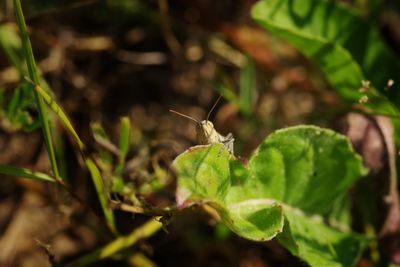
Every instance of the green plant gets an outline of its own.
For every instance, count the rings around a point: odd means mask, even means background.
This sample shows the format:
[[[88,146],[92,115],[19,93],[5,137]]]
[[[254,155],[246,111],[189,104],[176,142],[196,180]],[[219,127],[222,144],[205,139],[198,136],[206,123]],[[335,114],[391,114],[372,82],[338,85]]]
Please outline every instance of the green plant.
[[[232,231],[245,238],[257,241],[267,241],[277,236],[279,241],[295,255],[300,257],[312,266],[352,266],[365,246],[365,240],[361,235],[342,229],[351,229],[347,222],[336,221],[335,227],[324,222],[324,218],[332,212],[333,205],[355,181],[365,175],[365,170],[358,155],[354,153],[346,138],[332,131],[310,126],[299,126],[278,131],[268,137],[253,154],[246,166],[233,157],[219,145],[194,147],[177,157],[173,165],[177,172],[178,183],[177,192],[177,203],[180,208],[193,204],[206,204],[215,208],[224,222]]]
[[[15,127],[20,126],[27,130],[40,126],[42,129],[45,142],[52,169],[52,175],[47,174],[23,168],[5,165],[0,164],[0,173],[12,176],[21,177],[41,181],[54,182],[66,190],[83,205],[86,205],[69,187],[59,173],[59,166],[56,159],[56,152],[53,144],[55,138],[52,134],[53,126],[51,126],[52,121],[47,109],[49,107],[59,119],[72,139],[74,144],[80,152],[84,160],[85,164],[91,175],[104,215],[106,223],[109,228],[114,234],[118,234],[115,223],[113,212],[109,204],[108,192],[103,183],[100,171],[94,161],[86,152],[86,147],[78,135],[66,114],[49,92],[44,89],[40,84],[45,83],[41,79],[34,57],[24,18],[21,4],[19,0],[14,0],[14,6],[17,23],[19,27],[21,38],[21,42],[13,32],[5,28],[0,28],[0,42],[10,61],[18,71],[22,81],[20,87],[16,89],[10,102],[5,109],[6,113],[1,115],[9,118]],[[152,220],[146,224],[138,228],[129,235],[122,237],[116,239],[103,249],[86,256],[76,262],[72,263],[72,266],[84,266],[90,263],[111,255],[134,244],[140,239],[153,234],[161,229],[162,223]],[[119,148],[120,154],[116,171],[116,175],[120,175],[122,166],[128,149],[129,127],[129,121],[123,118],[121,136]],[[30,118],[25,108],[33,108],[37,107],[39,114],[39,120],[34,124],[35,120]],[[25,71],[24,60],[26,63],[29,77],[25,77]],[[33,105],[30,97],[33,93],[35,97],[36,103]],[[13,38],[6,38],[9,36]]]
[[[341,4],[326,0],[318,1],[309,0],[303,1],[290,1],[266,0],[258,2],[253,8],[252,16],[260,25],[275,35],[291,43],[297,48],[319,68],[333,88],[342,98],[350,103],[358,103],[363,96],[367,96],[362,104],[366,112],[386,115],[392,117],[399,118],[399,111],[397,107],[400,103],[398,90],[385,91],[388,80],[397,78],[400,66],[396,57],[385,44],[379,34],[377,27],[360,16],[356,10]],[[372,82],[367,91],[359,90],[366,79]]]
[[[115,235],[119,235],[112,208],[155,216],[151,220],[124,236],[118,236],[102,247],[90,252],[71,262],[66,266],[85,266],[121,253],[137,243],[139,239],[148,238],[161,229],[164,223],[183,209],[196,205],[205,205],[214,209],[223,223],[239,236],[253,241],[262,242],[275,238],[293,254],[312,266],[353,266],[371,239],[365,235],[352,231],[350,210],[347,190],[368,173],[359,157],[354,151],[347,138],[333,131],[313,126],[300,126],[279,130],[266,137],[247,162],[235,157],[219,144],[193,147],[178,156],[172,165],[177,177],[176,206],[158,209],[143,202],[134,194],[142,189],[155,191],[165,186],[166,170],[153,162],[153,177],[163,177],[138,189],[124,182],[123,173],[130,147],[131,124],[127,117],[121,118],[118,145],[114,145],[100,124],[92,123],[92,132],[96,141],[105,146],[96,153],[88,153],[86,144],[82,141],[68,117],[56,100],[41,77],[34,58],[19,0],[14,0],[16,16],[21,36],[21,40],[13,32],[0,26],[0,42],[10,62],[18,71],[21,81],[9,101],[5,101],[4,94],[0,94],[0,115],[8,119],[15,129],[32,130],[39,126],[42,130],[52,169],[52,175],[27,169],[0,164],[0,173],[54,183],[62,187],[78,200],[85,204],[70,188],[65,177],[60,171],[60,163],[57,159],[57,137],[54,133],[53,114],[61,122],[89,172],[109,231]],[[290,42],[315,63],[341,97],[365,112],[398,118],[400,113],[396,105],[400,102],[398,92],[382,90],[389,78],[395,78],[399,65],[380,38],[376,27],[367,23],[352,10],[335,3],[326,1],[314,1],[267,0],[256,3],[251,14],[257,22],[272,33]],[[253,112],[252,106],[255,98],[255,80],[256,66],[249,57],[241,72],[239,91],[237,95],[223,85],[219,89],[244,117],[250,118]],[[120,194],[132,203],[111,201],[111,193]],[[379,72],[376,67],[384,61],[389,72]],[[28,110],[36,108],[39,112],[38,118],[32,117]],[[363,80],[371,80],[372,85],[360,89]],[[360,47],[358,40],[368,40],[366,47]],[[360,107],[359,100],[368,97]]]
[[[219,147],[203,147],[193,148],[178,157],[174,163],[178,176],[177,203],[183,207],[195,203],[207,203],[215,208],[224,222],[233,231],[243,237],[259,241],[268,240],[276,236],[282,245],[312,266],[353,266],[368,241],[360,234],[347,232],[352,227],[347,215],[333,213],[333,204],[343,201],[347,188],[365,173],[360,161],[348,145],[342,145],[348,149],[346,156],[333,153],[328,147],[340,147],[337,142],[341,141],[347,143],[343,138],[324,130],[306,126],[298,128],[290,128],[276,132],[266,139],[250,159],[248,166],[244,166],[236,160],[221,152]],[[376,26],[361,17],[356,10],[332,1],[283,1],[265,0],[259,2],[253,7],[252,16],[262,26],[270,32],[294,45],[319,68],[333,88],[345,100],[367,113],[385,115],[396,119],[392,122],[397,126],[400,113],[398,107],[398,92],[392,90],[386,91],[388,80],[396,78],[400,66],[396,58],[382,40]],[[247,113],[244,105],[239,105],[243,113]],[[339,165],[355,162],[345,167]],[[348,208],[344,208],[345,213],[349,213]],[[313,172],[313,168],[321,170]],[[341,170],[342,174],[334,173]],[[385,71],[377,70],[382,67]],[[364,82],[370,80],[371,84]]]

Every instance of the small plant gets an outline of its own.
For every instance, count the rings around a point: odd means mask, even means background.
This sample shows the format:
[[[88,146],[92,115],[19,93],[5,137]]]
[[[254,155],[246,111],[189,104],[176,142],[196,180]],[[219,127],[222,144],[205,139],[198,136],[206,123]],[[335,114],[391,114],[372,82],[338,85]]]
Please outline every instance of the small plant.
[[[94,140],[100,147],[89,151],[66,114],[41,76],[35,60],[27,30],[20,0],[13,0],[15,13],[21,39],[0,27],[0,41],[21,80],[8,102],[0,90],[0,116],[15,130],[31,131],[40,127],[42,131],[52,172],[46,173],[18,167],[0,164],[0,173],[20,177],[53,183],[63,189],[88,210],[98,217],[102,234],[106,233],[108,243],[67,263],[67,267],[86,266],[111,257],[124,257],[139,240],[149,238],[163,228],[168,232],[168,225],[174,217],[193,206],[202,206],[212,210],[213,217],[240,237],[255,242],[266,242],[276,238],[281,245],[310,266],[354,266],[366,249],[376,242],[375,229],[372,234],[355,232],[352,227],[351,212],[348,190],[369,174],[361,157],[356,153],[347,137],[329,129],[304,125],[280,129],[265,137],[248,159],[235,156],[233,145],[234,139],[232,133],[225,136],[218,133],[209,119],[217,103],[210,110],[205,120],[200,122],[187,115],[171,111],[196,122],[199,145],[191,147],[176,157],[170,166],[161,166],[153,160],[145,185],[135,186],[126,182],[124,171],[129,159],[132,126],[128,117],[120,118],[118,142],[116,146],[99,123],[90,124]],[[387,74],[376,70],[381,60],[390,65],[389,74],[395,76],[400,67],[379,36],[376,27],[367,23],[347,7],[328,1],[261,0],[253,6],[252,15],[256,22],[273,34],[291,43],[317,66],[333,88],[349,105],[361,113],[392,117],[397,130],[395,137],[399,145],[400,94],[389,90],[395,81],[388,79]],[[61,150],[57,147],[58,139],[55,129],[55,118],[60,121],[89,173],[102,214],[98,215],[71,187],[62,169]],[[249,56],[245,61],[240,77],[240,87],[238,95],[222,85],[218,90],[237,110],[243,117],[250,118],[255,97],[256,65]],[[162,208],[153,206],[141,198],[140,192],[163,190],[174,173],[176,180],[175,204]],[[147,215],[151,219],[124,235],[120,233],[114,210],[119,210]],[[355,39],[368,40],[362,53]],[[166,2],[159,1],[166,15]],[[396,191],[391,202],[398,200]],[[132,38],[142,38],[134,33]],[[373,224],[368,220],[363,226]],[[167,35],[171,33],[168,25]]]
[[[347,189],[366,173],[359,156],[355,154],[346,138],[332,131],[311,126],[300,126],[277,131],[266,138],[250,158],[248,164],[244,164],[230,155],[227,151],[220,153],[221,145],[198,146],[190,149],[176,158],[173,165],[177,173],[178,183],[176,199],[178,207],[185,207],[194,204],[206,204],[215,208],[222,220],[232,231],[245,238],[256,241],[267,241],[277,236],[279,242],[294,254],[313,266],[353,266],[367,242],[361,235],[343,229],[349,229],[347,222],[335,221],[333,226],[326,222],[325,218],[333,211],[333,205],[338,199],[343,197]]]

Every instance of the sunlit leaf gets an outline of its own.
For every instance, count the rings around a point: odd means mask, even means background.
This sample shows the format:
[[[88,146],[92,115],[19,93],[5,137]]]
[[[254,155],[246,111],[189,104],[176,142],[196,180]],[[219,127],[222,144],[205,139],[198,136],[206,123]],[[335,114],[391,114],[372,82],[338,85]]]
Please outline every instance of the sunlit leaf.
[[[370,80],[374,86],[383,92],[388,79],[398,79],[398,74],[400,70],[400,66],[397,58],[384,43],[380,37],[377,29],[371,25],[354,11],[333,1],[320,1],[306,0],[302,1],[280,0],[264,0],[259,2],[253,7],[252,16],[259,24],[272,33],[288,41],[314,62],[324,74],[334,89],[346,100],[353,102],[357,102],[363,94],[359,90],[362,80]],[[364,104],[374,111],[380,113],[385,113],[396,116],[399,112],[384,99],[379,96],[379,92],[371,87],[372,93],[378,97]],[[400,94],[398,90],[391,90],[390,94],[393,100],[399,104]]]
[[[6,175],[18,177],[31,179],[44,181],[51,182],[55,182],[54,178],[44,173],[27,169],[23,168],[6,165],[0,165],[0,173]]]
[[[339,222],[333,227],[324,221],[331,212],[337,199],[342,198],[347,189],[358,179],[366,173],[360,158],[353,150],[345,137],[332,131],[311,126],[300,126],[277,131],[264,140],[252,156],[246,166],[232,156],[220,145],[194,147],[177,157],[173,165],[177,173],[177,201],[179,208],[194,204],[206,203],[216,209],[224,222],[232,231],[245,238],[257,241],[269,240],[283,231],[279,239],[291,252],[314,266],[347,266],[355,261],[364,245],[363,238],[356,234],[347,231],[350,227]]]

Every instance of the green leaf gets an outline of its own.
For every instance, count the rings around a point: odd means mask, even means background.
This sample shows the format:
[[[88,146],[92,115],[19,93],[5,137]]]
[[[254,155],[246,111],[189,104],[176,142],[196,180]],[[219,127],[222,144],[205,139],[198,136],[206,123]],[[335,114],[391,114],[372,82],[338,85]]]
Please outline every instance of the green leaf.
[[[173,165],[177,173],[177,203],[179,208],[193,204],[206,203],[216,209],[224,222],[232,231],[245,238],[257,241],[269,240],[284,231],[279,239],[291,252],[314,266],[331,266],[323,264],[330,262],[332,266],[347,266],[356,259],[363,247],[363,239],[358,235],[343,229],[350,229],[349,225],[335,224],[335,228],[325,223],[335,204],[352,184],[366,173],[360,158],[353,150],[345,137],[332,131],[312,126],[300,126],[277,131],[266,138],[252,156],[246,166],[232,156],[219,144],[208,146],[198,146],[191,148],[176,158]],[[347,250],[344,247],[350,244],[355,248]],[[319,255],[321,264],[317,265],[319,259],[314,254]],[[306,232],[313,230],[313,235]],[[339,232],[338,227],[344,230]]]
[[[40,85],[40,80],[39,71],[37,67],[27,29],[21,3],[20,0],[13,0],[13,4],[14,8],[16,21],[19,27],[23,50],[26,63],[28,69],[29,77],[35,84]],[[53,144],[53,137],[50,131],[50,120],[47,108],[44,103],[42,99],[36,91],[35,94],[36,102],[38,109],[39,117],[46,146],[48,155],[52,170],[53,174],[57,179],[60,177]]]
[[[113,149],[117,149],[111,141],[110,138],[100,123],[96,122],[92,122],[90,125],[93,135],[94,138],[97,143],[104,143],[106,144]],[[109,149],[105,149],[105,148],[99,146],[97,150],[98,154],[98,158],[99,157],[97,161],[101,162],[101,171],[104,172],[111,173],[113,162],[113,156]]]
[[[357,102],[363,94],[357,91],[361,86],[361,80],[371,80],[374,86],[383,91],[388,80],[397,78],[400,68],[398,61],[381,39],[377,28],[369,24],[359,16],[354,11],[332,1],[322,1],[306,0],[302,1],[280,0],[259,1],[253,8],[252,16],[259,24],[269,31],[291,43],[319,67],[335,90],[346,100],[353,102]],[[366,104],[372,110],[379,113],[384,112],[391,115],[397,115],[398,111],[383,98],[376,89],[371,88],[372,95],[378,96]],[[400,94],[395,90],[391,90],[391,94],[397,94],[395,98],[399,104]]]
[[[109,205],[108,197],[109,195],[105,187],[99,170],[93,160],[89,158],[85,158],[85,163],[91,175],[96,191],[98,197],[107,223],[109,228],[114,234],[118,234],[116,227],[114,213],[113,215],[113,211]]]
[[[27,82],[23,81],[15,90],[12,95],[10,100],[8,101],[5,113],[6,118],[9,120],[15,129],[19,129],[21,128],[27,131],[34,130],[40,126],[40,122],[37,117],[33,117],[30,112],[30,110],[36,109],[36,106],[33,92],[31,86]]]
[[[317,215],[310,216],[299,210],[288,208],[285,211],[286,220],[283,233],[277,237],[279,241],[283,245],[295,255],[305,260],[312,266],[354,266],[356,261],[366,244],[366,238],[360,235],[355,233],[348,234],[350,224],[344,224],[343,220],[337,221],[331,213],[328,218]],[[331,225],[336,227],[329,227],[324,222],[328,220]]]
[[[13,0],[16,21],[19,27],[23,49],[29,76],[29,80],[27,79],[33,86],[41,124],[48,154],[52,169],[53,174],[57,179],[60,177],[53,144],[53,137],[50,130],[50,120],[45,103],[54,111],[63,124],[63,125],[75,142],[84,157],[85,151],[85,146],[79,137],[66,114],[49,93],[42,88],[39,73],[34,56],[30,41],[20,0]],[[108,205],[108,201],[100,172],[92,159],[87,157],[83,159],[91,175],[94,184],[107,222],[112,232],[117,234],[113,212]]]
[[[365,173],[360,157],[356,155],[345,137],[333,131],[312,126],[300,126],[277,131],[269,136],[259,147],[250,160],[250,174],[253,179],[249,180],[252,187],[264,185],[252,193],[258,196],[277,199],[288,205],[293,205],[307,212],[326,214],[331,210],[334,200],[340,196],[345,190]]]
[[[84,157],[85,163],[91,175],[92,180],[94,184],[102,209],[108,225],[110,229],[113,233],[117,234],[113,212],[108,205],[108,200],[105,187],[102,179],[101,174],[98,168],[91,158],[87,157]],[[76,132],[71,122],[66,114],[63,110],[47,91],[45,91],[42,87],[35,83],[34,89],[45,103],[49,105],[49,106],[58,117],[67,131],[73,139],[80,150],[83,157],[85,152],[85,146]]]
[[[119,154],[118,161],[115,168],[113,177],[112,182],[113,182],[112,187],[112,191],[115,192],[122,192],[123,189],[125,185],[122,175],[125,163],[126,157],[129,151],[130,141],[130,122],[129,117],[124,116],[120,120],[120,127],[119,150]]]
[[[38,84],[33,84],[34,91],[38,93],[38,94],[41,98],[50,108],[58,117],[65,128],[81,151],[85,151],[85,146],[84,144],[76,132],[70,120],[67,115],[64,111],[62,107],[58,104],[56,100]]]
[[[18,72],[21,77],[25,74],[26,70],[25,69],[22,48],[22,43],[15,29],[9,25],[4,24],[0,26],[0,46],[3,51],[11,65],[12,65],[16,68]]]
[[[1,165],[0,163],[0,173],[7,175],[31,179],[44,181],[51,182],[55,182],[54,178],[44,173],[23,168],[10,166],[8,165]]]
[[[286,209],[285,214],[286,219],[285,223],[284,232],[278,236],[279,242],[283,245],[293,254],[303,259],[312,266],[336,267],[345,266],[354,266],[358,257],[366,244],[365,239],[360,235],[353,233],[350,234],[344,231],[340,231],[334,228],[328,226],[323,222],[323,218],[318,216],[307,216],[298,210]]]

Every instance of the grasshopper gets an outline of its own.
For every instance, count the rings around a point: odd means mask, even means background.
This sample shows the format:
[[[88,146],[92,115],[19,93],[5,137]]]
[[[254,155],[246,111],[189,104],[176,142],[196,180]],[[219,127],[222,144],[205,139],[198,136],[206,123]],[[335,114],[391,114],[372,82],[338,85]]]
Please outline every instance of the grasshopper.
[[[197,123],[196,132],[197,140],[200,144],[204,145],[211,144],[221,144],[234,156],[234,138],[231,132],[228,135],[224,136],[217,132],[213,124],[209,119],[209,117],[213,110],[216,106],[221,97],[221,95],[215,103],[209,112],[207,116],[206,120],[198,121],[192,117],[178,112],[173,110],[168,110],[171,112],[180,116],[184,117],[193,121]]]

